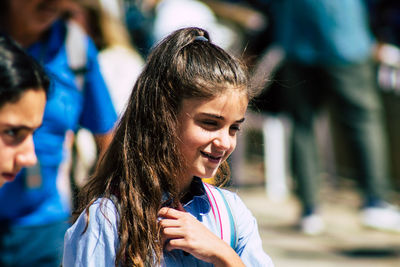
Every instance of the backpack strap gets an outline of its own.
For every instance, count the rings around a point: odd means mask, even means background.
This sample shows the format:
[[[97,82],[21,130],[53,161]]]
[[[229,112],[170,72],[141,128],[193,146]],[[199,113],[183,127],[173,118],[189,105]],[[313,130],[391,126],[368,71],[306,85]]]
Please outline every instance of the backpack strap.
[[[72,20],[68,20],[66,24],[67,25],[66,48],[66,52],[67,56],[68,64],[75,76],[75,82],[79,90],[82,91],[84,86],[85,79],[85,75],[87,71],[87,51],[88,47],[87,40],[87,36],[85,32],[82,27]]]
[[[220,233],[220,238],[230,245],[234,250],[237,244],[237,237],[235,221],[232,212],[232,210],[226,198],[225,194],[222,190],[218,188],[203,182],[206,193],[210,203],[212,212],[218,228]]]

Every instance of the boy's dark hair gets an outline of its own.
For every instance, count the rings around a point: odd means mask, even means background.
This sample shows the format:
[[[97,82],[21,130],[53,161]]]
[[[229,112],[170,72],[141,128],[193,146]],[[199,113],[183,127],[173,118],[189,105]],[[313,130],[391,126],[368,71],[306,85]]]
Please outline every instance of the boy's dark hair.
[[[0,38],[0,108],[7,102],[17,102],[26,90],[43,90],[48,93],[50,82],[42,67],[17,44],[13,40],[6,36],[2,35]]]

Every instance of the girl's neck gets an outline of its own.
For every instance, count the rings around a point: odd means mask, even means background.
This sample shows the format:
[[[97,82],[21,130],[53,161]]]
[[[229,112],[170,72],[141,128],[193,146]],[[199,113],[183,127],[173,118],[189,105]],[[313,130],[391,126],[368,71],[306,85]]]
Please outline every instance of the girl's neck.
[[[191,174],[190,176],[186,176],[185,175],[186,179],[182,179],[180,180],[179,189],[179,194],[182,196],[186,194],[190,188],[191,182],[192,184],[193,177]]]

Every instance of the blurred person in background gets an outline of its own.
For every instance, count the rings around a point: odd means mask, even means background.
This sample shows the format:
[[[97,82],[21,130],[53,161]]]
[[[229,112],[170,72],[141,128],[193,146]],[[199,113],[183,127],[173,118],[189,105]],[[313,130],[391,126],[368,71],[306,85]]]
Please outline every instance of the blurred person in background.
[[[142,69],[144,62],[141,56],[130,42],[129,35],[121,19],[122,8],[118,5],[112,9],[114,12],[108,11],[101,0],[83,0],[81,1],[68,1],[66,8],[68,17],[82,26],[92,39],[98,50],[98,59],[101,72],[108,88],[115,108],[118,115],[121,115],[126,105],[135,82]],[[71,156],[72,163],[71,174],[71,180],[74,205],[78,204],[75,197],[78,192],[94,169],[97,157],[96,145],[92,134],[86,128],[81,128],[76,133]]]
[[[392,93],[399,94],[400,90],[400,20],[400,2],[393,0],[367,0],[370,15],[371,27],[377,40],[377,43],[375,51],[375,58],[378,63],[377,75],[379,87],[388,93],[384,95],[384,102],[391,107],[389,99],[396,101],[397,97],[393,97]]]
[[[154,8],[159,0],[122,0],[123,18],[125,22],[132,44],[136,47],[143,58],[146,58],[151,48],[155,42],[155,38],[153,32],[153,28],[155,15],[154,12],[155,12]]]
[[[159,0],[154,2],[154,16],[153,35],[156,41],[158,41],[164,38],[169,34],[177,29],[190,26],[203,28],[210,32],[211,35],[214,36],[214,43],[227,50],[232,51],[233,47],[237,45],[238,35],[232,28],[220,22],[212,9],[202,1],[198,0]]]
[[[193,0],[122,0],[123,17],[133,44],[142,56],[146,57],[151,47],[158,41],[176,29],[188,26],[199,26],[207,29],[213,34],[215,42],[231,52],[242,54],[243,47],[249,36],[254,31],[258,31],[265,23],[263,16],[244,1],[233,1],[215,0],[211,1]]]
[[[126,0],[124,2],[126,24],[132,40],[140,53],[146,58],[148,51],[154,44],[162,39],[172,32],[180,28],[191,26],[201,27],[208,30],[214,37],[215,43],[225,49],[231,50],[231,48],[243,45],[238,40],[239,34],[228,25],[222,23],[209,5],[200,0],[144,0],[140,1]]]
[[[34,149],[33,136],[34,131],[42,125],[42,121],[47,94],[49,86],[49,81],[43,69],[12,40],[4,36],[0,36],[0,187],[6,182],[13,181],[18,173],[23,167],[36,165],[37,160]]]
[[[70,13],[71,17],[82,26],[93,40],[99,52],[98,57],[101,71],[111,95],[114,106],[118,114],[122,113],[127,103],[134,84],[142,69],[144,61],[136,49],[131,43],[127,30],[120,17],[106,10],[99,0],[83,0],[78,2],[70,1]]]
[[[389,204],[391,196],[389,182],[387,144],[382,104],[376,87],[374,67],[372,56],[374,38],[370,31],[365,3],[359,0],[332,1],[328,0],[294,0],[272,1],[265,0],[261,1],[270,4],[274,22],[274,43],[284,50],[285,58],[277,79],[282,85],[280,94],[284,99],[284,107],[292,121],[291,154],[291,169],[296,182],[296,189],[302,205],[302,212],[299,225],[304,233],[314,235],[324,231],[324,223],[319,212],[319,168],[314,129],[314,123],[317,113],[328,100],[334,109],[334,116],[346,132],[356,166],[357,176],[363,196],[361,219],[363,225],[379,229],[400,232],[400,214],[397,208]],[[258,106],[263,110],[262,103]]]
[[[61,184],[68,180],[63,164],[69,152],[65,147],[70,132],[75,130],[80,126],[85,127],[94,133],[100,149],[106,148],[111,137],[111,131],[116,120],[116,114],[106,86],[100,72],[95,45],[78,27],[62,19],[66,0],[9,0],[1,2],[0,29],[18,42],[31,55],[44,66],[53,84],[52,93],[46,104],[42,127],[34,135],[35,149],[39,162],[33,167],[23,169],[13,182],[7,184],[0,189],[0,220],[2,232],[0,236],[0,266],[60,266],[64,234],[69,225],[71,198],[64,192],[66,185]],[[85,65],[76,69],[72,68],[72,61],[76,62],[76,58],[84,59]],[[84,37],[74,40],[76,47],[71,47],[71,33]]]

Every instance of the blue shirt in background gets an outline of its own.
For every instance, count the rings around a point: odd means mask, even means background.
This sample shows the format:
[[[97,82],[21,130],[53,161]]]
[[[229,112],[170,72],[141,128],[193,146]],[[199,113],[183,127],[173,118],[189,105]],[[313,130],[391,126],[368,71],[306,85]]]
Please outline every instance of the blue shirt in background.
[[[79,89],[75,82],[75,77],[68,64],[65,44],[66,32],[66,27],[63,21],[58,21],[53,25],[45,39],[32,45],[26,50],[44,66],[51,79],[51,89],[46,106],[42,125],[34,134],[35,149],[40,165],[40,179],[38,184],[32,185],[26,178],[27,170],[23,169],[14,182],[7,184],[0,189],[0,221],[15,226],[22,226],[41,225],[62,220],[68,220],[70,213],[69,200],[62,196],[57,188],[57,181],[58,169],[65,156],[63,145],[67,130],[76,130],[79,126],[87,128],[95,134],[101,134],[106,133],[112,129],[117,117],[104,81],[101,75],[97,59],[97,51],[92,41],[86,37],[87,44],[87,71],[85,77],[85,84],[83,89]]]
[[[262,0],[268,2],[272,5],[274,24],[275,40],[284,50],[288,59],[300,62],[306,64],[343,64],[363,62],[370,57],[372,45],[374,41],[368,25],[368,20],[366,6],[361,0]]]

